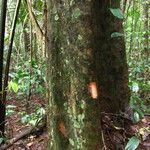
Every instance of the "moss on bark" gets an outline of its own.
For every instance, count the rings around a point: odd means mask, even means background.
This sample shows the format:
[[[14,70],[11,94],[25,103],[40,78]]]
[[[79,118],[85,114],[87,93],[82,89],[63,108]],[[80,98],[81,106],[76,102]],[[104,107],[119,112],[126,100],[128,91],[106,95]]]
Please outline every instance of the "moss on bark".
[[[48,54],[48,75],[49,97],[49,114],[48,119],[49,137],[50,137],[48,149],[61,150],[73,149],[74,150],[80,149],[88,150],[95,149],[97,150],[102,149],[103,145],[102,141],[101,132],[100,112],[102,111],[114,113],[124,109],[125,104],[128,100],[128,89],[127,84],[128,80],[126,59],[125,54],[124,40],[121,38],[111,39],[111,33],[122,30],[122,22],[114,17],[109,11],[109,7],[119,7],[119,1],[112,6],[109,1],[94,1],[90,0],[84,1],[72,0],[68,1],[64,0],[47,0],[48,8],[47,48]],[[92,88],[90,92],[90,84],[95,82],[98,87],[98,98],[92,98]]]

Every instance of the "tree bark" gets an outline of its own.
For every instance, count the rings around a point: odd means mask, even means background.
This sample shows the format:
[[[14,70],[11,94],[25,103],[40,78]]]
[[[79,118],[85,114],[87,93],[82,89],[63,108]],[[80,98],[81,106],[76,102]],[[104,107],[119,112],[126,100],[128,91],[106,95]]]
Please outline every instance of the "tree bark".
[[[52,0],[51,2],[47,1],[48,7],[48,42],[48,51],[49,75],[50,81],[49,79],[50,90],[49,97],[50,113],[48,122],[49,126],[50,140],[49,149],[88,149],[97,149],[102,148],[100,128],[100,122],[99,99],[92,99],[89,92],[88,87],[92,82],[96,82],[95,73],[93,65],[93,59],[92,54],[93,52],[91,40],[93,38],[92,31],[92,17],[91,10],[92,2],[74,2],[71,4],[67,2],[57,2]]]
[[[6,13],[7,9],[7,0],[2,0],[1,5],[2,3],[1,9],[2,7],[1,11],[0,26],[0,108],[1,112],[0,119],[0,137],[1,135],[4,136],[5,124],[5,105],[2,100],[3,90],[3,60],[4,46],[5,30]]]
[[[143,16],[144,30],[145,34],[144,32],[144,54],[146,59],[148,60],[148,59],[150,55],[149,40],[149,8],[150,2],[147,1],[149,0],[144,0],[143,3]]]
[[[48,97],[49,106],[48,107],[48,119],[49,141],[48,149],[57,150],[83,149],[86,150],[100,150],[104,148],[101,133],[101,112],[119,113],[120,111],[124,111],[129,99],[128,78],[128,74],[126,60],[124,39],[121,37],[115,38],[111,38],[111,34],[114,32],[122,32],[122,21],[114,17],[110,12],[109,8],[119,8],[120,1],[109,3],[111,2],[102,0],[98,1],[65,1],[47,0],[48,20],[46,40],[48,57],[47,61],[48,73],[47,77]]]
[[[9,74],[10,62],[12,51],[13,42],[15,33],[16,26],[17,20],[17,18],[19,11],[21,0],[18,0],[17,3],[16,7],[13,21],[11,34],[10,35],[10,42],[9,40],[10,44],[9,42],[8,53],[6,63],[4,75],[3,91],[1,96],[0,94],[0,108],[1,112],[0,119],[0,132],[1,130],[3,137],[4,135],[5,127],[5,123],[6,107],[6,102],[7,90],[8,82]],[[3,59],[2,60],[3,62]]]
[[[122,37],[117,37],[111,38],[111,34],[115,32],[123,33],[122,20],[115,17],[109,10],[109,8],[120,8],[120,2],[119,0],[111,3],[108,2],[110,1],[102,2],[104,1],[95,2],[94,17],[95,23],[93,23],[94,28],[94,32],[93,34],[94,36],[93,41],[95,52],[95,57],[94,55],[95,61],[97,74],[99,89],[101,111],[107,112],[110,113],[115,113],[124,112],[125,110],[128,106],[130,94],[128,86],[128,70],[126,56],[124,38]]]

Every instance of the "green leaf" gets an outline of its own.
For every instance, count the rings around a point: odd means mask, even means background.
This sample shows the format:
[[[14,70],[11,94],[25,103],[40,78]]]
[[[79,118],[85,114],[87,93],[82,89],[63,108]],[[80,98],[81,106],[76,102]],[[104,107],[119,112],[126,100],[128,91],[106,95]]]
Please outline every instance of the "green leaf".
[[[135,136],[134,136],[131,138],[130,139],[127,144],[125,148],[125,150],[136,150],[136,149],[139,145],[140,144],[140,140]]]
[[[124,36],[124,34],[118,32],[114,32],[111,34],[111,38],[120,37]]]
[[[78,129],[82,128],[81,127],[79,122],[75,121],[74,123],[74,127]]]
[[[7,105],[6,108],[9,109],[13,109],[17,107],[14,105]]]
[[[78,121],[83,121],[83,120],[85,116],[83,113],[81,114],[79,114],[78,117]]]
[[[46,112],[44,108],[38,108],[36,113],[41,116],[45,114]]]
[[[19,88],[18,89],[18,84],[14,82],[13,81],[12,88],[15,93],[17,93]]]
[[[69,137],[69,141],[72,146],[74,146],[74,141],[70,138]]]
[[[139,87],[138,83],[134,82],[132,84],[132,91],[137,93],[139,91]]]
[[[21,122],[24,124],[28,122],[29,122],[30,118],[30,116],[29,115],[25,115],[21,118]]]
[[[110,8],[111,13],[116,17],[120,19],[124,19],[124,16],[121,10],[122,9],[116,8],[117,9]]]
[[[76,19],[80,17],[82,13],[80,9],[78,8],[76,8],[73,12],[73,18],[77,18]]]
[[[37,119],[32,119],[34,120],[30,120],[29,123],[30,124],[34,126],[36,125],[37,121]]]
[[[4,140],[3,138],[0,138],[0,143],[1,145]]]
[[[6,110],[6,116],[8,116],[12,115],[15,111],[11,109],[7,109],[9,110]]]
[[[18,92],[19,88],[18,84],[16,82],[10,81],[8,85],[8,89],[11,90],[12,89],[16,94]]]
[[[141,119],[142,118],[144,117],[144,112],[140,109],[135,109],[139,115]]]
[[[56,22],[57,21],[59,20],[59,17],[57,13],[54,18]]]
[[[134,120],[136,123],[140,121],[140,117],[138,112],[134,112]]]

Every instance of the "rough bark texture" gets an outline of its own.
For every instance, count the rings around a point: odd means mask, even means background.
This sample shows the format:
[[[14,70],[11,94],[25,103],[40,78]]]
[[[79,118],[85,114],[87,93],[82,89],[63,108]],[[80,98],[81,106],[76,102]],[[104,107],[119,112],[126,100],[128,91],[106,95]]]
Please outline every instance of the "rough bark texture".
[[[50,81],[50,94],[49,104],[51,109],[49,117],[50,121],[50,140],[49,149],[54,149],[58,150],[65,149],[100,149],[101,144],[100,121],[98,103],[100,102],[97,100],[93,100],[90,95],[88,89],[88,85],[95,80],[94,72],[93,67],[93,52],[91,39],[93,38],[92,27],[92,17],[91,10],[92,2],[88,1],[87,2],[83,1],[76,2],[76,1],[69,2],[63,1],[52,1],[50,3],[48,0],[48,24],[49,22],[48,29],[48,49],[49,55],[48,62],[50,66],[50,75],[49,73]]]
[[[24,44],[25,54],[29,52],[30,50],[30,35],[28,31],[29,26],[28,25],[28,20],[26,20],[23,27],[24,28],[23,33]]]
[[[47,41],[48,62],[47,60],[48,72],[48,97],[49,104],[48,113],[49,143],[48,150],[68,150],[72,149],[75,150],[79,149],[88,150],[101,150],[103,147],[101,133],[100,112],[102,111],[114,113],[118,113],[120,110],[124,111],[125,105],[128,101],[129,91],[127,86],[128,78],[127,66],[126,62],[124,42],[124,38],[111,38],[111,34],[114,32],[118,32],[122,31],[122,22],[111,14],[109,8],[112,7],[119,7],[119,1],[111,3],[109,0],[102,0],[98,1],[94,0],[81,1],[77,0],[47,0],[48,10],[48,21],[46,43]],[[96,92],[92,88],[96,89],[98,85],[98,98]]]
[[[2,100],[3,92],[3,60],[4,46],[5,30],[6,13],[7,9],[7,0],[2,0],[1,3],[1,12],[0,16],[1,14],[0,19],[0,108],[1,112],[0,119],[0,137],[4,136],[5,126],[5,108],[6,110],[5,104]]]
[[[150,2],[148,0],[144,0],[143,3],[143,16],[144,30],[145,34],[144,32],[144,54],[146,59],[148,60],[150,55],[149,40],[149,10]]]
[[[96,0],[94,3],[94,14],[95,22],[93,23],[94,31],[94,46],[93,46],[95,50],[95,59],[99,89],[101,111],[107,112],[110,113],[117,113],[121,111],[124,112],[125,109],[129,101],[128,75],[127,63],[126,59],[125,48],[124,39],[123,37],[119,37],[113,38],[111,36],[112,33],[117,32],[123,33],[122,20],[121,20],[117,18],[110,12],[109,8],[120,8],[120,0],[109,3],[111,2],[107,0],[105,2],[101,0],[101,1],[97,2]]]

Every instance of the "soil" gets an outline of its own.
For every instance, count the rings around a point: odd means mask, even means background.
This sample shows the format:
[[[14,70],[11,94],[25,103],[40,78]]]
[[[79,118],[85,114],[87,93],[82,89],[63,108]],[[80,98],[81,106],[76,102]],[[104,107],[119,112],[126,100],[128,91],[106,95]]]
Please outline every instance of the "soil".
[[[10,139],[14,137],[28,128],[31,125],[23,124],[21,121],[21,117],[20,112],[24,112],[26,109],[25,99],[23,98],[21,99],[20,97],[19,99],[14,96],[10,96],[14,98],[12,99],[7,101],[7,105],[12,105],[16,106],[15,111],[15,112],[6,118],[6,131],[7,139]],[[15,143],[14,144],[12,147],[8,148],[8,150],[46,150],[47,143],[48,139],[48,135],[45,128],[42,132],[34,134],[35,135],[28,135],[28,136],[21,139]],[[38,94],[34,94],[36,95],[32,95],[30,101],[30,108],[28,108],[29,114],[32,113],[34,113],[34,110],[38,107],[44,107],[44,103],[45,103],[44,99]]]
[[[106,150],[124,150],[125,145],[129,140],[132,137],[136,135],[136,136],[140,137],[142,141],[137,150],[150,150],[150,131],[143,130],[150,128],[150,115],[145,116],[141,121],[135,124],[132,124],[131,120],[128,119],[121,116],[119,116],[112,114],[103,114],[102,121],[102,125],[103,129],[104,139],[106,146]],[[10,139],[14,137],[25,130],[30,126],[21,122],[21,117],[20,112],[22,112],[26,111],[26,107],[25,98],[18,98],[14,96],[16,95],[10,95],[8,96],[12,98],[8,100],[7,101],[7,106],[12,105],[16,106],[14,113],[9,116],[7,116],[6,121],[6,131],[7,139]],[[48,140],[48,135],[45,127],[45,129],[44,130],[40,132],[35,134],[31,134],[21,139],[15,143],[12,147],[8,148],[8,150],[46,150],[46,148]],[[46,103],[44,99],[41,95],[37,94],[35,94],[31,96],[30,101],[30,107],[28,108],[28,112],[29,114],[35,112],[36,107],[45,107],[45,103]]]

